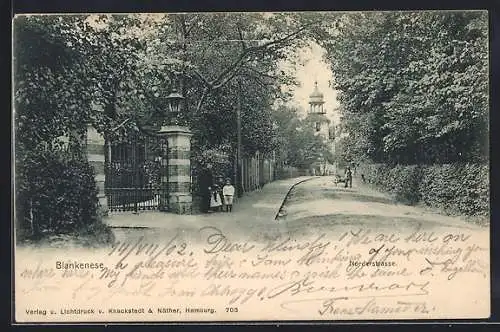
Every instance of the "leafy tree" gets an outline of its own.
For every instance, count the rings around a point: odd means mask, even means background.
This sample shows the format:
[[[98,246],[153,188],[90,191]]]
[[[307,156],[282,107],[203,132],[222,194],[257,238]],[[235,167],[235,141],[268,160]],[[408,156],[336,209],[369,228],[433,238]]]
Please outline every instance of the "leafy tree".
[[[40,182],[36,174],[44,174],[45,168],[50,168],[55,162],[54,158],[61,160],[59,167],[69,167],[68,158],[73,159],[80,169],[74,171],[86,181],[90,178],[89,188],[95,185],[84,155],[81,142],[82,135],[89,124],[104,132],[106,128],[112,128],[115,117],[108,109],[114,105],[117,92],[123,85],[118,84],[126,75],[118,70],[128,69],[135,58],[130,56],[133,43],[118,36],[118,25],[96,30],[89,20],[89,16],[81,15],[59,16],[18,16],[14,22],[14,68],[15,78],[14,91],[16,167],[16,177],[17,219],[22,227],[24,220],[28,221],[35,232],[40,224],[46,221],[39,218],[52,218],[56,215],[40,214],[33,214],[33,207],[49,189],[49,184]],[[70,137],[70,145],[65,144],[63,137]],[[91,202],[96,197],[86,197],[87,202]],[[92,196],[94,191],[90,189],[85,193]],[[71,197],[65,197],[64,201],[73,202]],[[68,220],[75,226],[80,222]],[[55,200],[59,198],[50,196],[46,199]],[[130,27],[130,21],[121,23]],[[102,103],[104,108],[94,107]],[[88,223],[96,218],[87,218]],[[87,211],[91,215],[97,211]],[[64,180],[55,178],[49,181]]]
[[[14,106],[16,126],[15,137],[16,159],[15,169],[16,173],[16,217],[17,225],[25,228],[31,227],[36,234],[39,228],[36,221],[34,225],[26,225],[24,221],[33,224],[32,215],[33,197],[38,191],[36,177],[37,172],[51,161],[47,151],[62,150],[62,143],[57,138],[78,128],[82,115],[74,111],[85,104],[88,100],[84,94],[78,100],[72,97],[77,94],[78,88],[74,72],[69,73],[64,69],[77,65],[79,59],[77,52],[68,47],[74,43],[76,39],[72,27],[80,22],[80,18],[71,16],[64,20],[51,16],[44,20],[38,17],[28,17],[22,16],[16,18],[14,28],[14,73],[15,77],[14,88]]]
[[[194,161],[199,160],[204,151],[234,152],[236,128],[235,110],[239,99],[241,107],[243,149],[245,153],[269,152],[276,146],[271,107],[276,98],[287,98],[280,91],[281,84],[294,82],[277,65],[280,60],[291,56],[294,47],[301,45],[312,28],[321,23],[316,15],[280,14],[228,14],[125,15],[104,15],[22,16],[15,19],[15,39],[14,66],[16,75],[15,90],[17,184],[20,191],[29,196],[31,175],[40,159],[48,157],[47,150],[59,150],[63,153],[65,146],[60,138],[68,135],[76,143],[71,145],[73,155],[81,145],[81,136],[88,125],[94,126],[109,139],[126,136],[135,130],[135,124],[161,124],[158,120],[168,115],[165,97],[175,86],[185,95],[184,111],[177,120],[189,124],[195,135],[193,142]]]
[[[298,113],[297,109],[284,106],[279,106],[273,113],[274,123],[276,127],[277,134],[276,141],[277,149],[280,153],[279,158],[287,165],[303,169],[308,169],[315,163],[321,160],[326,160],[333,163],[333,157],[327,143],[319,136],[315,134],[314,127],[311,122],[306,119],[300,119]]]
[[[159,32],[148,41],[148,66],[153,70],[165,70],[172,82],[178,81],[183,94],[186,98],[182,120],[190,125],[197,137],[206,137],[211,130],[202,126],[208,118],[216,128],[229,130],[217,132],[232,135],[236,128],[223,127],[231,123],[235,123],[234,118],[238,95],[244,95],[242,102],[242,111],[244,118],[246,110],[258,111],[268,108],[276,97],[281,97],[278,92],[280,84],[291,81],[277,67],[279,60],[289,56],[293,47],[303,42],[301,38],[305,30],[318,22],[312,20],[308,22],[300,21],[290,15],[265,15],[257,13],[242,14],[228,13],[215,13],[213,14],[184,14],[166,15],[158,20],[155,29]],[[244,132],[249,128],[265,127],[269,117],[254,116],[247,119],[256,123],[245,121]],[[159,95],[165,95],[172,89],[172,84],[165,84],[159,87]],[[254,137],[247,137],[246,143],[257,142]],[[262,146],[249,147],[249,151],[259,150]]]
[[[280,70],[278,64],[281,59],[292,59],[294,48],[305,43],[308,30],[321,23],[315,16],[288,14],[249,14],[218,13],[214,14],[179,14],[158,16],[152,27],[155,32],[145,40],[146,53],[140,64],[137,93],[128,94],[129,104],[142,109],[144,114],[155,107],[160,111],[167,109],[163,98],[175,87],[185,96],[183,111],[176,120],[189,126],[193,132],[192,147],[194,168],[205,167],[201,161],[205,151],[212,150],[217,154],[233,155],[236,150],[237,134],[237,108],[239,103],[241,108],[242,138],[243,152],[250,155],[256,152],[267,153],[275,148],[275,135],[272,123],[271,106],[275,100],[288,98],[281,91],[281,84],[294,84],[293,79]]]
[[[360,13],[345,15],[338,27],[333,33],[334,38],[320,41],[326,48],[334,73],[346,128],[355,152],[360,157],[368,157],[377,162],[414,163],[424,163],[484,160],[487,156],[487,94],[488,90],[487,63],[487,15],[483,12],[430,12]]]

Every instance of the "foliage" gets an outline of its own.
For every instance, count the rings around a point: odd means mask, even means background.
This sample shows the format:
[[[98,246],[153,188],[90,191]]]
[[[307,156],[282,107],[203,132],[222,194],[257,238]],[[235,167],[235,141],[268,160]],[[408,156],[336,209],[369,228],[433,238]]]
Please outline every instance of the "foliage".
[[[280,106],[273,112],[274,122],[277,134],[276,143],[281,154],[279,157],[286,165],[303,169],[308,169],[311,165],[319,160],[327,160],[331,162],[333,158],[327,145],[320,136],[316,135],[313,124],[307,119],[300,119],[298,115],[298,110],[284,106]]]
[[[72,35],[70,31],[73,23],[77,24],[80,19],[73,17],[60,21],[55,17],[49,17],[45,21],[37,17],[20,17],[15,20],[14,31],[14,71],[16,76],[15,87],[15,108],[17,129],[16,136],[16,141],[27,149],[31,149],[43,142],[49,143],[68,132],[77,128],[83,119],[83,112],[75,112],[75,110],[85,108],[89,102],[88,95],[77,93],[80,82],[76,79],[77,73],[64,70],[74,65],[79,61],[78,52],[67,46],[72,44]],[[55,26],[60,27],[59,31]]]
[[[394,195],[397,201],[410,204],[421,203],[431,207],[440,209],[451,214],[460,214],[470,216],[489,216],[489,170],[487,165],[467,163],[463,163],[426,166],[414,165],[389,167],[383,164],[365,164],[359,170],[369,183]]]
[[[361,171],[369,182],[393,194],[398,201],[412,204],[419,202],[453,213],[487,215],[489,211],[488,172],[485,163],[488,159],[488,43],[487,14],[480,11],[442,12],[370,12],[345,15],[331,33],[334,38],[326,39],[319,35],[318,40],[327,50],[327,58],[331,63],[338,92],[342,119],[337,144],[340,159],[369,163]]]
[[[280,92],[280,85],[292,80],[278,68],[279,60],[291,57],[293,47],[301,44],[306,30],[319,22],[312,17],[299,19],[298,15],[248,13],[244,14],[228,13],[185,14],[156,15],[147,28],[152,33],[144,39],[144,53],[139,62],[134,93],[123,95],[124,100],[142,114],[154,112],[166,115],[168,121],[177,121],[189,125],[194,134],[193,145],[193,155],[200,154],[203,150],[231,144],[235,150],[236,134],[236,109],[240,104],[242,117],[242,141],[244,150],[251,155],[257,151],[266,152],[272,148],[268,145],[272,130],[270,123],[270,107],[276,98],[287,98]],[[173,118],[168,112],[165,97],[175,87],[185,96],[182,113]]]
[[[16,80],[14,84],[14,106],[16,126],[15,138],[16,168],[16,194],[17,226],[20,234],[24,231],[37,235],[55,232],[69,232],[89,227],[98,220],[94,177],[91,168],[86,161],[82,141],[86,128],[90,124],[102,132],[113,126],[113,116],[94,106],[101,102],[106,106],[114,103],[115,85],[126,76],[116,69],[128,70],[129,45],[112,36],[113,29],[95,31],[88,20],[87,15],[50,16],[18,16],[14,22],[14,69]]]
[[[100,222],[98,211],[97,190],[92,166],[86,161],[75,159],[72,154],[62,150],[46,150],[30,157],[33,158],[16,169],[16,201],[16,216],[19,221],[20,230],[30,235],[39,236],[40,234],[67,233]]]
[[[414,165],[405,166],[397,165],[389,171],[389,176],[388,176],[391,181],[391,188],[388,189],[394,193],[397,200],[406,204],[414,204],[420,201],[421,197],[420,196],[419,185],[422,178],[421,171],[421,167]]]
[[[88,125],[93,126],[109,140],[122,139],[135,134],[137,125],[158,127],[164,121],[177,121],[190,126],[194,134],[192,145],[194,167],[203,167],[203,151],[223,152],[231,156],[236,148],[236,108],[241,109],[243,153],[251,155],[258,151],[265,154],[279,147],[271,105],[277,100],[290,97],[281,91],[281,84],[295,84],[278,66],[279,60],[292,58],[294,48],[304,44],[313,29],[324,22],[315,14],[279,13],[275,14],[257,13],[243,14],[227,13],[191,14],[78,15],[20,16],[14,20],[14,68],[16,80],[14,86],[14,101],[16,130],[15,137],[18,201],[21,207],[37,198],[38,192],[32,188],[33,170],[51,165],[62,171],[70,162],[53,165],[60,157],[46,151],[60,151],[66,147],[62,137],[70,137],[70,154],[76,163],[85,157],[81,140]],[[185,97],[182,113],[175,118],[169,113],[165,96],[177,87]],[[319,153],[318,142],[311,142],[295,157],[297,164],[305,165]],[[310,134],[304,131],[296,142],[297,146],[309,140]],[[56,195],[50,183],[44,183],[49,193]],[[60,220],[57,212],[53,218]],[[70,221],[71,226],[79,221]]]
[[[462,12],[370,12],[345,15],[338,27],[332,33],[334,38],[317,40],[327,49],[327,58],[331,62],[339,95],[344,129],[348,134],[345,139],[353,158],[369,158],[376,162],[412,163],[483,162],[488,158],[487,138],[488,134],[488,47],[487,13],[479,11]]]
[[[50,142],[58,137],[67,135],[73,131],[80,131],[90,124],[101,132],[109,131],[125,117],[117,111],[120,107],[118,96],[131,92],[130,82],[134,80],[135,64],[141,44],[139,39],[121,33],[125,27],[131,28],[136,22],[133,17],[118,17],[112,20],[102,15],[91,21],[87,15],[51,16],[20,16],[14,21],[15,46],[14,44],[15,98],[16,123],[19,129],[17,138],[21,144],[28,144],[27,148],[35,146],[41,142]],[[98,27],[96,22],[106,21],[106,28]]]
[[[439,166],[431,166],[424,169],[422,181],[420,185],[420,191],[422,196],[422,200],[426,205],[435,206],[449,211],[453,211],[468,215],[481,215],[488,216],[490,207],[489,192],[489,167],[486,165],[469,164],[457,165],[451,164]]]
[[[224,178],[228,177],[233,178],[233,168],[231,154],[232,150],[231,147],[226,145],[227,146],[221,146],[217,148],[209,149],[204,150],[203,152],[196,156],[198,159],[194,161],[203,169],[210,170],[214,179]]]

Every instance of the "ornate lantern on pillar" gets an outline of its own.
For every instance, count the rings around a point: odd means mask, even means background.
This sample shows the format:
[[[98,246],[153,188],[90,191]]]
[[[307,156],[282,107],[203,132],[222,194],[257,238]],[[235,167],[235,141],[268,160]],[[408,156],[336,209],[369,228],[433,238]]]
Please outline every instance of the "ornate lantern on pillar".
[[[190,139],[192,134],[189,128],[179,123],[179,116],[182,110],[181,104],[185,98],[174,88],[169,95],[164,98],[163,110],[159,109],[151,115],[144,125],[137,123],[142,131],[151,136],[166,139],[167,145],[163,145],[159,156],[155,157],[160,163],[160,171],[161,183],[159,199],[160,210],[181,214],[190,214],[192,210],[191,175],[190,153],[191,145]],[[157,87],[152,87],[153,95],[156,99],[160,99],[161,95]]]
[[[178,119],[181,112],[181,108],[182,102],[185,98],[174,88],[173,90],[166,98],[168,109],[168,111],[172,116],[174,123],[176,124],[178,123]]]
[[[164,119],[163,124],[157,134],[158,135],[167,139],[167,143],[168,149],[164,153],[161,166],[162,170],[161,179],[162,185],[166,194],[162,199],[164,208],[168,211],[180,214],[190,214],[192,210],[191,175],[190,154],[191,144],[190,139],[192,134],[188,127],[179,124],[179,116],[181,112],[181,107],[184,97],[174,89],[166,98],[167,104],[167,110]],[[169,119],[173,120],[170,123]]]

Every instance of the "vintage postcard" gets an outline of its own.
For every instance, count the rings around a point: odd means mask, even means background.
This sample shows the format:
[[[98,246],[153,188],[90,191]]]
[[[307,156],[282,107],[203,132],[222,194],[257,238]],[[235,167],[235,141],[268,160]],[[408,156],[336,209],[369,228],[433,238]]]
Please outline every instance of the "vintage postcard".
[[[16,15],[13,19],[13,112],[15,215],[12,225],[15,241],[14,282],[14,323],[55,323],[287,321],[310,320],[315,321],[489,318],[490,314],[489,92],[488,11],[372,11],[368,12],[292,12]]]

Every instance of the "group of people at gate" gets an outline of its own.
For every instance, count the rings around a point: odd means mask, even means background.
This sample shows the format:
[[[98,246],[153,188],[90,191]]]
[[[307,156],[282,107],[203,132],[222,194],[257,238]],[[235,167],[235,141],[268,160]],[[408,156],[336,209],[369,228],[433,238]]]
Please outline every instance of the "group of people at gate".
[[[232,209],[235,192],[235,188],[231,183],[230,179],[226,179],[225,183],[224,185],[214,184],[208,188],[209,193],[210,195],[209,200],[209,204],[210,210],[216,212],[221,211],[232,212]]]

